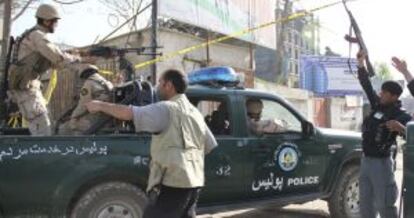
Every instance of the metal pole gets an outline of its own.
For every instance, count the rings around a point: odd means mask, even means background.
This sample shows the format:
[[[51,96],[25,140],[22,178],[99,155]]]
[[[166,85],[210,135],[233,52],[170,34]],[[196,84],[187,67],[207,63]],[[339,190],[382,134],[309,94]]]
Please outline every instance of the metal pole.
[[[6,80],[5,75],[6,59],[8,48],[10,33],[11,26],[11,22],[12,0],[4,0],[4,5],[3,30],[1,48],[0,71],[0,93],[0,99],[0,126],[4,126],[3,125],[6,121],[5,119],[7,115],[6,114],[6,108],[5,99],[7,96],[7,94],[3,92]]]
[[[312,42],[311,43],[312,49],[311,47],[312,55],[316,55],[316,28],[318,28],[316,24],[315,18],[313,13],[312,15],[311,18],[311,35],[312,33],[311,38]]]
[[[209,41],[210,43],[210,32],[211,31],[207,30],[207,37],[206,42],[207,40],[206,53],[206,66],[204,67],[208,67],[210,64],[210,46]]]
[[[152,0],[152,26],[151,33],[152,31],[151,38],[151,45],[152,59],[156,59],[157,57],[157,49],[158,45],[157,41],[158,29],[158,24],[157,20],[158,16],[158,0]],[[155,63],[151,65],[151,72],[152,76],[151,77],[153,85],[155,85],[157,80],[157,67],[156,63]]]
[[[110,37],[119,30],[131,21],[135,19],[136,19],[137,15],[138,16],[146,10],[153,4],[151,3],[148,4],[148,5],[143,8],[138,12],[136,14],[129,18],[123,23],[112,31],[101,40],[100,41],[99,43],[101,43],[108,39]]]
[[[288,75],[285,75],[284,64],[287,52],[285,51],[286,47],[285,45],[285,41],[288,31],[288,23],[284,22],[280,23],[277,24],[280,25],[279,30],[277,37],[277,48],[276,65],[277,69],[276,74],[276,82],[280,84],[284,84],[287,85],[288,79]],[[281,13],[281,17],[284,18],[288,16],[291,11],[291,0],[284,0],[284,7],[282,12]]]
[[[249,67],[252,74],[253,79],[252,84],[250,84],[253,89],[254,87],[254,83],[255,69],[254,54],[254,50],[252,41],[256,40],[251,32],[251,39],[252,39],[249,43],[249,52],[250,60]],[[249,3],[248,14],[249,18],[248,23],[249,28],[251,28],[253,27],[252,18],[252,1],[250,0]]]
[[[1,52],[1,56],[2,60],[6,57],[7,50],[10,33],[11,19],[11,9],[12,11],[11,4],[12,0],[5,0],[4,3],[4,9],[3,26],[2,43]],[[4,67],[4,65],[3,60],[2,63],[2,67]]]

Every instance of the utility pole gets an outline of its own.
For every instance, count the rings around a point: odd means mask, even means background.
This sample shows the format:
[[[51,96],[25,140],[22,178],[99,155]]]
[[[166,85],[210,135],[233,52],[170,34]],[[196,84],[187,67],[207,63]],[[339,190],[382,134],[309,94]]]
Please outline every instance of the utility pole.
[[[152,0],[152,20],[151,39],[151,47],[152,59],[156,59],[157,57],[157,49],[158,45],[157,41],[158,29],[158,20],[157,22],[158,14],[158,0]],[[155,63],[151,65],[151,74],[152,84],[155,85],[157,80],[157,64]]]
[[[5,89],[4,88],[6,84],[5,71],[6,63],[6,59],[8,48],[11,26],[12,0],[4,0],[4,9],[3,26],[3,30],[1,46],[0,69],[0,126],[4,126],[3,124],[7,121],[5,120],[6,116],[6,107],[5,100],[8,94],[4,93],[3,93]]]
[[[285,73],[283,68],[285,56],[285,40],[286,36],[287,24],[286,22],[280,22],[276,24],[280,27],[277,28],[277,36],[276,67],[277,67],[276,76],[277,81],[276,82],[285,84],[287,80],[287,76],[283,74]],[[276,19],[280,20],[286,17],[290,14],[291,10],[291,4],[290,0],[284,0],[284,7],[282,12],[280,12],[279,7],[279,0],[277,2],[277,8]]]
[[[311,53],[312,55],[316,55],[316,29],[318,28],[316,24],[316,21],[313,13],[310,18],[311,22],[310,23],[311,29],[310,27],[311,31]]]
[[[316,35],[316,54],[319,55],[320,55],[320,27],[321,29],[320,25],[320,21],[318,16],[317,18],[316,23],[317,24]]]
[[[210,32],[211,31],[207,30],[207,35],[206,40],[207,44],[206,49],[206,60],[205,67],[208,67],[210,64],[210,59],[211,61],[210,56],[211,58],[210,51],[210,42],[211,38],[210,36]],[[201,67],[203,67],[202,65]]]

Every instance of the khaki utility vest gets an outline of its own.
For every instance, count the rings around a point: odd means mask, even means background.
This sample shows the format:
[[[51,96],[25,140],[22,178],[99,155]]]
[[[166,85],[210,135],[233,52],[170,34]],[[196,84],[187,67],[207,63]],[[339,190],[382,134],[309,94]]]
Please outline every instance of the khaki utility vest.
[[[151,156],[150,173],[147,191],[149,191],[155,186],[161,184],[171,187],[182,188],[191,188],[204,186],[204,149],[206,138],[207,126],[202,115],[197,108],[192,105],[184,94],[179,94],[166,103],[169,110],[170,118],[168,128],[159,134],[152,137],[151,150]]]

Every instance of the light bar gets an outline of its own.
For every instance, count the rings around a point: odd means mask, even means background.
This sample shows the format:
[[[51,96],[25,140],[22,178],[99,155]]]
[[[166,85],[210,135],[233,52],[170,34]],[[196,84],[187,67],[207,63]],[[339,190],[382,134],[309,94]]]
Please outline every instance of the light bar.
[[[190,85],[199,84],[205,85],[224,86],[237,86],[237,85],[240,81],[239,75],[235,72],[233,68],[229,67],[211,67],[207,68],[203,68],[192,72],[188,74],[188,81]]]

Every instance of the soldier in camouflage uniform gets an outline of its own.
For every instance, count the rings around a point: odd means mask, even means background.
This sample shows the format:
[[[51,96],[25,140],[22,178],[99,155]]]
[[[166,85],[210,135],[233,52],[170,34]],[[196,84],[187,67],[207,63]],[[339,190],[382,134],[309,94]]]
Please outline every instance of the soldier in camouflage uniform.
[[[42,135],[44,136],[51,135],[51,125],[45,101],[40,89],[41,85],[39,78],[44,73],[52,68],[57,68],[70,67],[70,63],[82,61],[80,56],[67,53],[62,51],[54,44],[49,41],[46,37],[48,33],[53,33],[60,17],[56,8],[50,5],[44,4],[39,6],[36,13],[37,25],[26,31],[17,39],[14,47],[9,76],[10,89],[8,94],[11,98],[18,106],[23,118],[27,120],[29,129],[32,135]]]
[[[93,100],[98,100],[108,102],[112,101],[112,94],[113,84],[100,75],[96,66],[88,64],[83,64],[78,71],[80,78],[84,81],[80,93],[79,101],[76,107],[72,113],[70,120],[63,124],[59,130],[59,134],[66,135],[78,135],[82,134],[100,120],[103,119],[103,115],[98,113],[99,114],[92,114],[87,111],[85,104]]]

